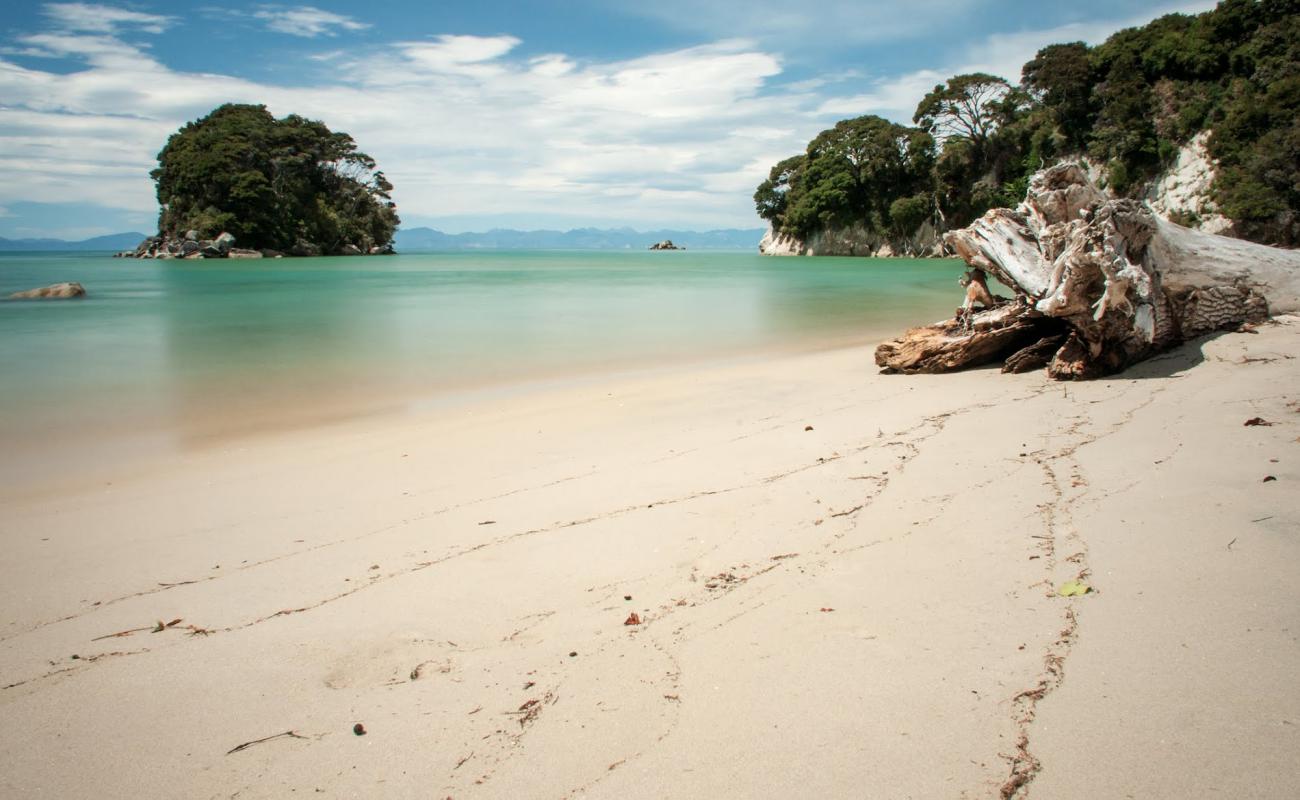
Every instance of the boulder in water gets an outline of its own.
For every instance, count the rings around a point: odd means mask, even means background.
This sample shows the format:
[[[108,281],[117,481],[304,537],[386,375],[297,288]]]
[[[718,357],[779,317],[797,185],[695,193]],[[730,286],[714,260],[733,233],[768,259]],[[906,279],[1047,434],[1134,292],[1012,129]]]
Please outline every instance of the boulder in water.
[[[79,282],[65,282],[44,287],[13,293],[9,299],[65,299],[86,296],[86,289]]]

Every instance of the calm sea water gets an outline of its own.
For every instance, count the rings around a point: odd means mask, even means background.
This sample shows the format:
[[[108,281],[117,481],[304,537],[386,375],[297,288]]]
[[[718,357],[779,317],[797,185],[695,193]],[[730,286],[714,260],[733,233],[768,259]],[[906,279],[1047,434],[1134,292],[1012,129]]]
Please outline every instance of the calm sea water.
[[[402,406],[451,390],[612,369],[708,359],[763,349],[800,349],[868,341],[916,323],[947,316],[960,297],[958,261],[768,258],[747,253],[678,252],[495,252],[398,255],[393,257],[182,262],[119,260],[100,254],[0,254],[0,295],[70,279],[85,284],[89,297],[77,301],[0,302],[0,445],[13,445],[2,459],[14,468],[19,445],[116,432],[196,441],[236,424],[252,429]]]

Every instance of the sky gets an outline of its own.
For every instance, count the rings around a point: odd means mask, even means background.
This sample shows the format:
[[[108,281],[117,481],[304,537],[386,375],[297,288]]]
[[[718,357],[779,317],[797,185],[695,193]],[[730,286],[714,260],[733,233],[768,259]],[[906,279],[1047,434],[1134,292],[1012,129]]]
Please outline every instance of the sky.
[[[493,228],[633,227],[696,230],[761,227],[751,197],[773,163],[802,151],[809,139],[841,119],[873,113],[907,124],[924,92],[956,73],[985,71],[1018,81],[1020,66],[1045,44],[1070,41],[1100,42],[1113,32],[1170,13],[1198,13],[1214,6],[1207,0],[1067,0],[910,0],[904,3],[869,0],[573,0],[540,3],[517,0],[272,3],[250,2],[10,2],[0,24],[0,237],[81,239],[103,234],[156,229],[157,204],[149,174],[169,134],[226,102],[262,103],[277,117],[295,112],[350,134],[389,177],[405,228],[427,225],[452,233]]]

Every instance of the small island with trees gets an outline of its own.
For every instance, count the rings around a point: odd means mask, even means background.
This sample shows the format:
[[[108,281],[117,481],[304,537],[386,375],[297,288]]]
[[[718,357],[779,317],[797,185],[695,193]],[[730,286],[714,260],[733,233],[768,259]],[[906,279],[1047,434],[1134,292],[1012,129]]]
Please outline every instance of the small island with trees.
[[[390,195],[393,187],[372,158],[359,150],[349,134],[331,131],[325,124],[293,114],[277,120],[263,105],[225,104],[171,136],[158,156],[159,166],[151,173],[160,205],[159,232],[122,256],[146,258],[207,258],[391,254],[393,236],[400,221]]]

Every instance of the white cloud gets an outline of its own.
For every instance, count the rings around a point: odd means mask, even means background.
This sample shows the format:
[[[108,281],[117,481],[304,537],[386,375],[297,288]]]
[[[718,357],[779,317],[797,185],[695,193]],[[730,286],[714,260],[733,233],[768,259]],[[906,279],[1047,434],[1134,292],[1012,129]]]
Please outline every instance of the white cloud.
[[[1102,42],[1117,30],[1143,25],[1155,18],[1173,13],[1199,13],[1215,7],[1215,0],[1188,0],[1158,6],[1124,19],[1069,24],[1043,29],[992,34],[964,48],[958,48],[950,65],[941,69],[928,69],[877,78],[869,82],[869,91],[852,96],[830,98],[819,107],[818,113],[845,116],[877,114],[908,125],[917,106],[925,94],[953,75],[982,72],[1002,77],[1014,84],[1019,83],[1021,67],[1042,48],[1050,44],[1079,41],[1094,45]]]
[[[961,51],[942,69],[853,81],[778,83],[783,59],[769,48],[738,39],[624,59],[593,61],[563,53],[520,56],[521,41],[513,36],[448,36],[395,42],[373,52],[337,51],[321,64],[329,82],[313,86],[285,86],[227,76],[177,71],[114,33],[66,27],[13,40],[20,48],[81,62],[72,72],[29,68],[0,57],[0,206],[24,201],[93,203],[147,215],[156,208],[149,172],[169,134],[225,102],[264,103],[277,116],[296,112],[351,134],[393,181],[400,212],[407,219],[536,214],[694,228],[756,225],[750,194],[775,161],[802,150],[809,138],[843,117],[876,112],[908,123],[921,95],[957,71],[1017,69],[1041,44],[1073,38],[1102,39],[1122,23],[995,36]]]
[[[339,55],[327,64],[333,83],[314,87],[287,87],[226,76],[180,72],[113,36],[59,32],[23,37],[20,44],[84,62],[84,69],[66,73],[27,68],[0,58],[0,177],[0,201],[93,202],[143,213],[156,207],[148,174],[169,133],[224,102],[264,102],[276,116],[296,112],[352,134],[398,187],[394,195],[404,216],[419,218],[545,211],[579,217],[707,227],[756,224],[748,195],[767,170],[760,160],[801,148],[810,136],[833,121],[814,114],[818,98],[810,89],[772,91],[767,83],[781,71],[780,59],[743,41],[729,41],[615,61],[585,62],[564,54],[515,56],[520,41],[513,37],[446,36],[391,44],[374,54]]]
[[[369,24],[359,22],[350,17],[319,9],[312,6],[282,7],[278,6],[264,6],[252,14],[256,18],[266,21],[270,30],[306,38],[337,35],[338,30],[358,31],[370,28]]]
[[[161,34],[175,21],[172,17],[133,11],[99,4],[81,3],[49,3],[44,6],[44,13],[61,30],[111,34],[122,28],[131,27],[147,33]]]

